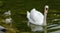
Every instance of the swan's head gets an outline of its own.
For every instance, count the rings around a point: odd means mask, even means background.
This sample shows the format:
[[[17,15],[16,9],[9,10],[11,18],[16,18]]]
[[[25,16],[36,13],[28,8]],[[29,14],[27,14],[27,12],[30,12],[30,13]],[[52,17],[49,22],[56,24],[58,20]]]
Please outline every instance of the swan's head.
[[[45,5],[45,11],[44,9],[45,13],[48,13],[49,6],[47,5]]]
[[[45,8],[49,8],[49,6],[47,5],[45,5]]]

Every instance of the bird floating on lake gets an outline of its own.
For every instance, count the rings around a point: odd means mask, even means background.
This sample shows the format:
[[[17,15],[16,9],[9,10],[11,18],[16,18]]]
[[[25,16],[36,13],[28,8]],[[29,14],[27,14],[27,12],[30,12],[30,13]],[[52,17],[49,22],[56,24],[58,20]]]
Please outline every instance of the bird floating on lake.
[[[44,15],[42,13],[38,11],[34,8],[29,12],[28,10],[27,12],[28,24],[28,26],[30,26],[32,31],[34,32],[37,31],[42,31],[43,30],[42,26],[46,25],[46,17],[48,10],[49,7],[47,5],[45,6]]]
[[[11,11],[10,10],[4,13],[5,16],[10,16],[11,15]]]
[[[6,24],[12,23],[12,18],[10,17],[7,18],[2,21],[6,23],[8,23]]]
[[[7,23],[12,23],[12,18],[10,17],[8,18],[6,18],[5,21]]]

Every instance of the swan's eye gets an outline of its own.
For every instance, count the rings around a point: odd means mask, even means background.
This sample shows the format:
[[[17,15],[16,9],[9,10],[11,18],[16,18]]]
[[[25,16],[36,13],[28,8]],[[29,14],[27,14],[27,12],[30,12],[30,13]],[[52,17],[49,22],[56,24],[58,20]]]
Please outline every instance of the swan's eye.
[[[48,10],[48,8],[45,9]]]

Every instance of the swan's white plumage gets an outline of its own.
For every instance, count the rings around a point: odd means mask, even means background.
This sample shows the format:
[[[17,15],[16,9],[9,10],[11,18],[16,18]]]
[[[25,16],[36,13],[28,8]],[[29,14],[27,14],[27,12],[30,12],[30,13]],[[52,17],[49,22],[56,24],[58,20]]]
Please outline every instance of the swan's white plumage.
[[[8,24],[11,23],[12,23],[12,18],[10,17],[8,18],[7,18],[1,21],[3,21],[3,22]]]
[[[4,13],[5,16],[10,16],[11,15],[11,11],[10,10]]]
[[[27,24],[29,27],[30,18],[30,14],[28,10],[27,12],[27,17],[29,21]]]
[[[12,23],[12,18],[6,18],[5,21],[7,23]]]
[[[33,23],[37,25],[42,25],[43,24],[43,20],[44,18],[43,14],[35,9],[32,9],[30,13],[30,17],[34,22]],[[31,21],[31,23],[32,23],[32,22]]]
[[[28,27],[32,21],[33,22],[31,18],[30,19],[30,15],[29,11],[27,11],[27,15],[28,21]]]
[[[28,24],[31,28],[31,30],[35,32],[35,31],[39,31],[43,29],[41,26],[43,23],[43,21],[44,17],[42,13],[38,11],[34,8],[35,9],[32,9],[30,13],[27,11],[27,17],[29,21]]]

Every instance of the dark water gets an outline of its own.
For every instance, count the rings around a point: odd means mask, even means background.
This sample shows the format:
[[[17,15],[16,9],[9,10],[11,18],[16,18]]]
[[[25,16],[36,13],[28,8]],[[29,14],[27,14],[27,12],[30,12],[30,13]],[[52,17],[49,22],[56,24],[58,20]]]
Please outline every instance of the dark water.
[[[47,31],[50,33],[59,33],[60,31],[60,25],[56,24],[54,24],[50,26]]]
[[[50,0],[0,0],[1,1],[0,4],[0,18],[4,18],[1,16],[5,11],[10,10],[11,10],[12,15],[11,16],[13,20],[13,26],[15,26],[19,31],[26,32],[30,32],[31,30],[27,25],[28,20],[27,20],[26,16],[26,12],[31,10],[32,8],[36,8],[38,10],[43,13],[44,11],[44,7],[46,4],[49,5],[49,9],[47,17],[47,27],[48,25],[47,29],[48,33],[60,33],[60,0],[52,0],[54,1]]]

